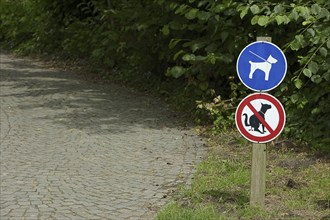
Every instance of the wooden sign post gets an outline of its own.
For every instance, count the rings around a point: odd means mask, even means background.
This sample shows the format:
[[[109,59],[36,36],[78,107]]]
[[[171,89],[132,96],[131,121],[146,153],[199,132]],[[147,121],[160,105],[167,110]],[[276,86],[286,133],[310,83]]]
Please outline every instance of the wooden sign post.
[[[239,104],[236,110],[235,117],[235,121],[238,131],[248,140],[253,142],[252,149],[251,184],[250,205],[262,208],[265,206],[266,165],[266,143],[271,141],[277,137],[283,130],[285,123],[285,112],[283,106],[276,98],[269,94],[264,93],[273,89],[279,85],[285,77],[287,68],[287,62],[283,51],[277,46],[271,42],[271,37],[257,37],[256,42],[251,43],[242,50],[237,59],[236,68],[238,76],[243,84],[248,88],[256,92],[244,98]]]
[[[256,206],[262,208],[264,207],[265,199],[265,193],[266,171],[266,144],[253,143],[252,149],[252,153],[251,180],[251,184],[250,205],[252,206]]]
[[[266,152],[267,144],[253,143],[252,150],[252,156],[251,177],[251,184],[250,205],[262,208],[263,208],[265,203],[265,199],[266,167]],[[257,41],[266,41],[271,42],[271,37],[257,37]]]

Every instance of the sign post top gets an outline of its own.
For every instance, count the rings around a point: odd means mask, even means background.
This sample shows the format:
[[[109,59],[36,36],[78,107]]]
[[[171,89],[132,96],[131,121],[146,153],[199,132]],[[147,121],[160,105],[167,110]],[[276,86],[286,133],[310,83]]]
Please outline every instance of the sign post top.
[[[272,38],[267,36],[265,37],[258,37],[257,36],[256,41],[264,41],[271,42],[272,40]]]

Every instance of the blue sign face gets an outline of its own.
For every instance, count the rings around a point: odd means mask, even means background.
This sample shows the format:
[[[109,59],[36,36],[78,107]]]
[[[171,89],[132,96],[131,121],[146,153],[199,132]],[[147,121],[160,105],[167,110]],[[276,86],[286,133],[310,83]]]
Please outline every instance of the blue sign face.
[[[287,68],[287,62],[284,54],[279,47],[272,43],[264,41],[259,41],[250,44],[243,49],[240,54],[238,58],[236,67],[238,75],[243,84],[252,90],[257,91],[268,91],[273,89],[279,85],[285,77]]]

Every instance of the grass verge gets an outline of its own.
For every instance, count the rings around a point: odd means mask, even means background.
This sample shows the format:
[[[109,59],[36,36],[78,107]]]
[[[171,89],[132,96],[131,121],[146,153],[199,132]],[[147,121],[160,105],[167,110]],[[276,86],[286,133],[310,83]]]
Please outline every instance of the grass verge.
[[[252,145],[243,139],[239,134],[232,132],[233,133],[214,136],[208,136],[210,151],[208,157],[199,165],[191,186],[184,186],[179,189],[174,200],[158,213],[158,220],[207,220],[232,219],[330,219],[330,173],[329,158],[314,156],[311,152],[307,152],[297,146],[293,146],[289,141],[273,142],[267,146],[267,171],[265,209],[254,208],[249,205],[251,155]]]

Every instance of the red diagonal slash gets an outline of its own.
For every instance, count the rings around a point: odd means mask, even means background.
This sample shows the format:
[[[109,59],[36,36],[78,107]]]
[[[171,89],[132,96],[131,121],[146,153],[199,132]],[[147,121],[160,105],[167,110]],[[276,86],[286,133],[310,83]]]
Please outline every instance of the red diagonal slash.
[[[250,102],[247,102],[247,105],[254,114],[259,120],[266,128],[270,133],[270,134],[274,133],[274,131],[268,124],[264,119],[259,113],[252,105]]]

